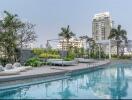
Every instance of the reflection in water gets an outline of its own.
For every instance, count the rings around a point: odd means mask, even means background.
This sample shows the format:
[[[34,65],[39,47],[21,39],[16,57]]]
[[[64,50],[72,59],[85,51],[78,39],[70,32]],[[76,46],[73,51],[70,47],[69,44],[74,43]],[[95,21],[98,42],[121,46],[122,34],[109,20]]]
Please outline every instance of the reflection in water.
[[[29,89],[29,87],[25,87],[24,89],[19,88],[17,89],[6,91],[0,91],[0,97],[2,97],[4,98],[2,99],[7,98],[18,99],[22,99],[24,96],[24,98],[28,98],[26,95],[26,94]],[[30,96],[30,98],[31,98],[31,97]],[[2,98],[0,98],[0,99],[1,99]]]
[[[112,82],[111,86],[112,85],[110,88],[111,94],[111,98],[116,99],[121,99],[122,97],[126,97],[127,96],[127,92],[128,84],[127,80],[124,75],[125,75],[124,72],[124,67],[120,66],[122,67],[117,67],[117,75],[115,76],[118,76],[114,79],[115,81],[116,82]]]
[[[20,88],[12,89],[4,91],[0,91],[0,99],[6,99],[4,98],[13,99],[41,99],[45,98],[50,99],[57,99],[61,98],[64,99],[85,98],[83,99],[90,98],[105,98],[118,99],[130,97],[132,98],[132,96],[128,93],[128,89],[130,91],[128,87],[128,85],[132,87],[132,83],[130,79],[130,77],[131,76],[132,79],[132,74],[130,75],[130,74],[132,71],[132,70],[131,66],[127,67],[126,66],[125,64],[121,65],[123,64],[118,65],[114,64],[113,67],[112,67],[105,69],[96,71],[89,73],[82,74],[77,76],[73,76],[68,79],[64,79],[51,82],[43,83]],[[126,75],[127,71],[129,71],[129,76]]]
[[[48,86],[52,85],[51,84],[50,81],[49,83],[45,83],[45,85],[46,97],[48,97]]]

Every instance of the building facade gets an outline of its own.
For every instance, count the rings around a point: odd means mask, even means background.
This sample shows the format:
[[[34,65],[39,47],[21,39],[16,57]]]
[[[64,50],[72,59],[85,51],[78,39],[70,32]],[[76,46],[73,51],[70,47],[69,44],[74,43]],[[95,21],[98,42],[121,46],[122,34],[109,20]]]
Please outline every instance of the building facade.
[[[23,44],[23,49],[31,49],[35,48],[35,43],[37,42],[35,42],[31,43]]]
[[[102,40],[107,40],[110,33],[111,27],[112,29],[113,21],[112,22],[111,17],[109,13],[110,12],[105,12],[103,13],[95,14],[93,18],[92,25],[92,36],[95,41]]]
[[[109,12],[102,12],[104,13],[99,13],[94,15],[92,23],[92,35],[93,39],[97,42],[100,41],[101,42],[105,42],[106,39],[107,41],[110,34],[110,32],[113,27],[113,22]],[[102,48],[103,48],[106,54],[110,53],[109,52],[109,45],[106,45],[102,44]],[[116,48],[118,48],[114,45],[112,45],[111,48],[111,54],[116,54],[116,50],[117,52]]]
[[[84,41],[80,39],[73,37],[75,38],[72,38],[70,39],[68,44],[67,45],[67,40],[65,39],[60,39],[58,46],[57,44],[58,49],[63,50],[61,49],[66,50],[68,50],[68,47],[71,47],[82,48],[84,44]]]

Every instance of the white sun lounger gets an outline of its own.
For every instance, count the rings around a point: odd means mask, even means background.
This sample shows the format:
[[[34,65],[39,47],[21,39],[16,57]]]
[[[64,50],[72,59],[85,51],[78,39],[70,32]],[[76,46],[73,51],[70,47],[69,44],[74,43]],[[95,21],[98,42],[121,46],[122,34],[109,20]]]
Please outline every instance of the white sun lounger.
[[[32,67],[30,66],[23,66],[19,63],[17,62],[13,64],[13,68],[18,70],[22,72],[28,70],[32,69]]]
[[[61,59],[60,60],[56,59],[58,60],[53,59],[52,61],[51,59],[46,62],[48,62],[52,65],[58,65],[63,66],[63,65],[65,66],[69,66],[76,65],[76,61],[75,60],[71,61],[65,61]]]
[[[15,69],[8,69],[8,70],[4,68],[4,67],[0,65],[0,68],[3,70],[0,70],[0,76],[15,75],[20,74],[20,71],[19,71]]]
[[[96,61],[93,59],[87,59],[81,58],[77,58],[78,62],[81,63],[92,63]]]
[[[11,70],[13,69],[9,70],[5,70],[0,72],[0,76],[2,76],[13,75],[17,75],[20,74],[20,71],[16,70]]]

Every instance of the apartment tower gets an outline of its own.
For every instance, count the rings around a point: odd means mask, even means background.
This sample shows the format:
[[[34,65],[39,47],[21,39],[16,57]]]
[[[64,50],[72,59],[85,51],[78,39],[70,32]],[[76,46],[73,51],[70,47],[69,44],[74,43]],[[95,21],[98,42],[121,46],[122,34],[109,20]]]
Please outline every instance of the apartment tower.
[[[110,12],[102,12],[104,13],[95,14],[93,18],[92,25],[92,36],[95,41],[105,40],[109,40],[108,39],[110,32],[110,31],[112,27],[113,23],[111,19],[111,17],[109,13]]]

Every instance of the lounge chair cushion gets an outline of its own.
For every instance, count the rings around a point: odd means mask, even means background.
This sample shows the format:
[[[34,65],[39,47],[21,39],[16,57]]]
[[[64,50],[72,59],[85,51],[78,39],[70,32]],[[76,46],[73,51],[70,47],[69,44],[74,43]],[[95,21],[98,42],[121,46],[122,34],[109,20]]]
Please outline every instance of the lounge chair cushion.
[[[17,67],[13,68],[21,72],[28,70],[27,69],[23,67]]]
[[[32,67],[30,66],[23,66],[18,62],[17,62],[13,64],[13,68],[16,68],[17,70],[24,71],[32,69]]]
[[[4,69],[2,65],[0,65],[0,72],[4,71]]]
[[[59,65],[63,66],[61,65],[68,66],[76,65],[76,61],[72,60],[74,61],[62,61],[56,60],[58,61],[53,60],[55,61],[51,61],[49,62],[53,65]]]
[[[21,67],[21,64],[17,62],[13,64],[13,67]]]
[[[13,68],[12,64],[6,64],[5,69],[8,70],[13,69]]]
[[[31,70],[32,68],[32,66],[21,66],[27,70]]]
[[[11,69],[9,70],[5,70],[0,72],[0,76],[5,76],[12,75],[16,75],[20,74],[20,71],[19,71],[15,69]]]

